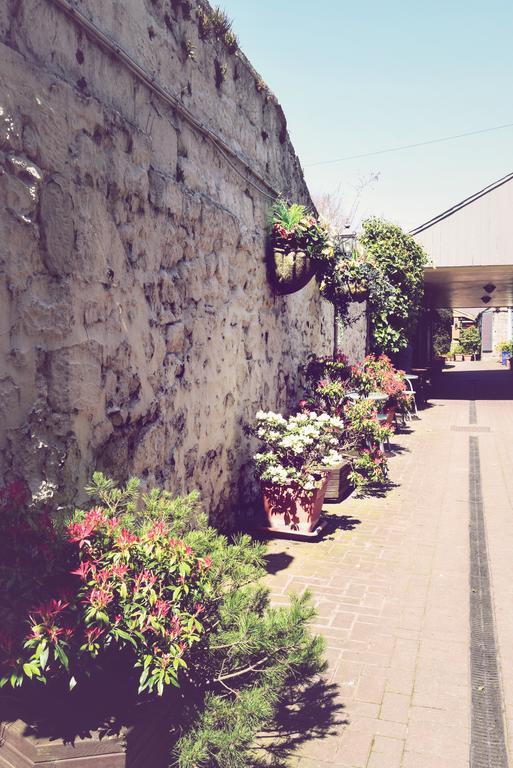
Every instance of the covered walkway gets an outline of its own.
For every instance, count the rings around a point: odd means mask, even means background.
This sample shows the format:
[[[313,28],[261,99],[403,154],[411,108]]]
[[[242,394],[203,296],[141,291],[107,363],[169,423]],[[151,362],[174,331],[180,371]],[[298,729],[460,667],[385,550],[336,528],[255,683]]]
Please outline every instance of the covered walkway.
[[[390,476],[396,484],[384,497],[354,498],[324,508],[332,517],[331,529],[320,543],[273,540],[269,549],[269,580],[276,604],[285,601],[289,591],[313,590],[319,614],[314,627],[327,639],[329,663],[326,695],[312,694],[310,718],[319,720],[318,738],[304,742],[290,764],[295,768],[467,768],[508,768],[506,749],[513,750],[513,374],[493,363],[457,363],[443,375],[437,396],[408,433],[396,436]]]

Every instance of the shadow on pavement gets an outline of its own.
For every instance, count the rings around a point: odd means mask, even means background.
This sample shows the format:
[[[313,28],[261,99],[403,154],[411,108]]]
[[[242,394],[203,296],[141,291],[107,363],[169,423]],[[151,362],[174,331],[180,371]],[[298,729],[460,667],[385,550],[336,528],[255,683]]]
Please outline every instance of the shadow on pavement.
[[[275,553],[267,553],[264,558],[266,564],[265,567],[268,574],[273,575],[289,567],[290,566],[294,558],[285,552],[279,552]]]
[[[334,683],[329,683],[322,677],[308,686],[292,686],[286,700],[280,704],[276,717],[269,729],[260,734],[259,744],[263,752],[261,757],[257,756],[248,768],[267,768],[271,765],[275,768],[285,768],[291,765],[290,759],[301,745],[312,739],[321,740],[328,736],[340,733],[340,727],[349,723],[348,719],[343,714],[345,707],[339,700],[339,687]]]
[[[479,400],[513,400],[513,372],[508,369],[499,370],[495,369],[484,369],[468,370],[454,369],[443,372],[435,379],[431,396],[436,399]]]

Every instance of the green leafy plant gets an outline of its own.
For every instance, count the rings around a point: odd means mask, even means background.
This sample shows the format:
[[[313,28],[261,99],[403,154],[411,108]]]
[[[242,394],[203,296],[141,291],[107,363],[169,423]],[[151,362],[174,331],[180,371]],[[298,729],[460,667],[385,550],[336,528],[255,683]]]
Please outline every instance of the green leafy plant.
[[[428,262],[427,255],[419,244],[398,226],[377,218],[370,218],[363,223],[363,232],[359,238],[359,242],[380,273],[381,277],[388,285],[388,294],[386,304],[379,307],[370,306],[370,315],[372,347],[375,352],[395,353],[406,347],[420,311],[423,293],[424,269]]]
[[[114,658],[123,681],[132,680],[136,691],[142,675],[143,701],[152,700],[147,691],[165,689],[172,752],[170,761],[181,768],[255,766],[255,752],[264,753],[269,745],[271,760],[278,750],[275,730],[280,710],[290,704],[291,713],[303,690],[325,669],[322,639],[311,635],[308,626],[315,614],[308,594],[291,598],[290,606],[270,607],[269,590],[263,583],[265,546],[242,535],[230,540],[209,526],[196,493],[177,498],[156,488],[145,494],[136,479],[121,487],[101,474],[95,474],[89,490],[92,500],[86,511],[77,511],[66,527],[64,549],[52,564],[59,564],[54,582],[41,578],[41,564],[10,560],[14,569],[27,568],[23,582],[35,586],[34,610],[19,604],[20,625],[45,638],[48,655],[41,653],[32,668],[34,647],[23,647],[23,637],[6,636],[13,628],[3,625],[0,640],[0,663],[4,679],[16,686],[18,678],[32,678],[32,685],[54,673],[65,678],[78,672],[74,694],[81,690],[84,677],[100,682]],[[24,486],[13,486],[1,493],[4,514],[0,516],[0,547],[5,547],[5,533],[30,505]],[[177,680],[179,687],[168,685],[158,666],[172,667],[162,653],[186,662],[187,669],[178,663]],[[29,511],[37,536],[46,529],[45,518]],[[90,649],[82,649],[75,638],[91,628]],[[172,648],[178,641],[187,645],[174,656]],[[37,605],[45,595],[45,610],[37,612]],[[144,567],[136,573],[135,562]]]
[[[140,668],[139,687],[141,692],[157,690],[160,695],[168,684],[178,685],[179,670],[188,667],[185,658],[192,645],[200,640],[203,627],[198,617],[204,610],[202,600],[209,595],[208,570],[210,560],[198,558],[187,544],[171,535],[169,524],[158,516],[159,502],[171,502],[166,496],[140,496],[138,480],[131,480],[124,489],[117,488],[100,474],[94,474],[90,491],[104,503],[85,512],[78,510],[65,528],[68,568],[52,597],[31,607],[27,620],[29,631],[22,639],[22,649],[15,666],[4,675],[1,682],[17,686],[22,684],[25,677],[43,682],[58,675],[67,675],[71,688],[94,667],[93,660],[100,661],[113,647],[131,652],[133,668]],[[141,498],[145,506],[141,517],[135,513],[135,506]]]
[[[328,255],[332,249],[332,245],[327,228],[312,215],[304,205],[296,204],[288,205],[283,199],[277,199],[273,205],[269,220],[269,228],[273,249],[287,253],[300,252],[305,253],[311,258],[320,259]]]
[[[481,335],[478,328],[475,326],[470,326],[461,330],[460,335],[460,343],[464,354],[479,354],[481,351]]]
[[[513,341],[502,341],[497,344],[496,349],[496,350],[499,354],[503,353],[507,353],[508,354],[513,355]]]
[[[432,310],[432,324],[433,332],[432,339],[433,353],[435,357],[443,357],[449,353],[451,345],[453,317],[453,313],[451,309]]]

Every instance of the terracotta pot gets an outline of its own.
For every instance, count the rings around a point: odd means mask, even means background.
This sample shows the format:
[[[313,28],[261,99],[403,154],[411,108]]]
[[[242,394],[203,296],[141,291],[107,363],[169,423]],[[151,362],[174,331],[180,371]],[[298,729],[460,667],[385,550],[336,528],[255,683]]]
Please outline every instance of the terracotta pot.
[[[292,533],[310,533],[316,529],[321,513],[328,482],[328,473],[324,472],[319,485],[313,492],[307,492],[296,486],[281,486],[268,483],[262,483],[263,504],[269,528]]]
[[[301,251],[286,252],[279,249],[273,249],[271,266],[273,282],[278,293],[283,294],[289,294],[300,290],[307,285],[314,275],[316,270],[314,263],[306,253]]]

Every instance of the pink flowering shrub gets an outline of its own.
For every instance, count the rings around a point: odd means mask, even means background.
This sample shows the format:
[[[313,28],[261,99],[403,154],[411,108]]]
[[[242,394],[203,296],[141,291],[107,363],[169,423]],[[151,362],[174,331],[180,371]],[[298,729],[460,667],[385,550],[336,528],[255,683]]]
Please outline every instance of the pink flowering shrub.
[[[20,605],[13,595],[18,621],[4,627],[0,650],[4,651],[0,664],[1,684],[21,685],[25,678],[44,681],[59,674],[67,674],[71,688],[105,653],[114,650],[130,652],[133,667],[139,668],[139,689],[161,693],[167,684],[177,685],[180,670],[187,666],[187,653],[200,640],[203,630],[204,599],[209,593],[209,570],[212,562],[208,556],[200,556],[182,539],[172,535],[170,522],[164,519],[137,520],[122,507],[112,504],[75,512],[71,521],[65,526],[57,579],[47,581],[30,602]],[[39,548],[46,547],[47,516],[42,515],[33,531]],[[34,566],[24,577],[27,583],[33,583]],[[21,562],[13,563],[13,570],[22,573]]]
[[[266,728],[273,732],[269,758],[275,758],[276,717],[289,700],[295,712],[304,687],[316,681],[324,668],[321,639],[310,634],[309,626],[315,613],[308,593],[292,598],[289,606],[271,606],[269,589],[262,583],[265,547],[242,534],[229,539],[208,525],[196,494],[175,498],[168,492],[155,489],[143,494],[136,479],[120,487],[97,472],[89,491],[93,500],[87,511],[77,511],[63,528],[54,529],[50,508],[39,514],[25,488],[17,486],[6,491],[0,517],[0,554],[9,555],[1,575],[12,577],[13,588],[0,590],[3,611],[10,602],[10,623],[1,615],[0,670],[1,683],[23,688],[1,698],[26,705],[22,718],[38,727],[57,712],[73,716],[72,734],[98,728],[109,731],[127,723],[126,715],[143,702],[169,690],[164,704],[170,741],[169,763],[185,768],[205,765],[223,767],[253,764],[256,748],[261,755],[260,735]],[[58,735],[68,736],[68,725],[58,718]],[[29,541],[32,560],[19,551]],[[18,525],[21,533],[6,540]],[[66,693],[64,681],[76,689]],[[17,601],[17,589],[25,598]],[[38,685],[48,681],[49,690]]]
[[[389,358],[385,354],[378,356],[368,355],[361,364],[352,367],[350,382],[350,386],[363,395],[367,395],[374,391],[382,392],[388,395],[387,407],[396,407],[399,403],[407,401],[407,397],[404,371],[396,370]]]

